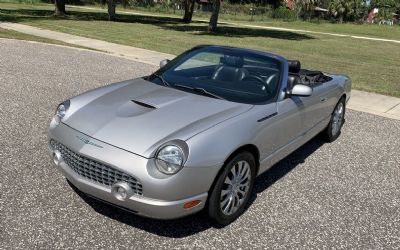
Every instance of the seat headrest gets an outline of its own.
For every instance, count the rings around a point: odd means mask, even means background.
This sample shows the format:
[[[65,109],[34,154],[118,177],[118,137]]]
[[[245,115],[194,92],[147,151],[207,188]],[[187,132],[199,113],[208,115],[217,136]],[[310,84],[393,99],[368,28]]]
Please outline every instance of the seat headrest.
[[[296,60],[288,60],[289,72],[292,73],[299,73],[301,68],[301,64],[300,61]]]
[[[244,62],[243,58],[242,57],[238,57],[234,56],[224,55],[225,56],[220,58],[220,63],[221,63],[228,66],[233,67],[241,68],[243,66]]]
[[[288,78],[288,89],[291,89],[296,85],[300,83],[300,77],[295,75],[289,75]]]

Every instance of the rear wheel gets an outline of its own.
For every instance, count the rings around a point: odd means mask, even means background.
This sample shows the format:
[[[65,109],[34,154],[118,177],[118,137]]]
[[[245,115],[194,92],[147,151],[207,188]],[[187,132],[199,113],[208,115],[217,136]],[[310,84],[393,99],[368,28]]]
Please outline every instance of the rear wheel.
[[[339,136],[341,133],[341,129],[344,123],[345,111],[345,98],[341,98],[337,105],[336,106],[333,113],[332,113],[330,122],[327,127],[323,133],[325,138],[328,142],[332,142],[336,140]]]
[[[242,152],[237,155],[225,165],[223,172],[219,176],[211,192],[208,204],[208,215],[215,220],[218,224],[223,226],[227,225],[236,219],[241,214],[242,214],[249,200],[253,186],[256,173],[255,160],[252,154],[247,152]]]

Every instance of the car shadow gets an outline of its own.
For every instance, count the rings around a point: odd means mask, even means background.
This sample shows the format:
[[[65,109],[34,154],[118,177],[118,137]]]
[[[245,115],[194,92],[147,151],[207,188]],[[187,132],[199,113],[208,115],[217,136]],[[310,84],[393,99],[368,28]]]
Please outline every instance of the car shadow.
[[[211,228],[221,228],[217,225],[213,224],[204,211],[182,218],[167,221],[163,220],[159,220],[141,217],[133,213],[100,201],[85,194],[68,182],[70,185],[83,200],[97,212],[112,219],[133,227],[161,236],[173,238],[183,238]],[[251,196],[248,208],[256,201],[257,194],[262,192],[282,178],[300,164],[304,163],[306,159],[325,143],[320,137],[316,137],[279,162],[264,173],[256,178],[253,192]]]
[[[90,206],[97,212],[107,217],[125,224],[160,236],[172,238],[181,238],[189,236],[213,227],[212,223],[208,218],[205,212],[201,211],[201,212],[178,219],[168,220],[161,220],[143,217],[139,216],[134,213],[101,201],[94,198],[84,193],[78,189],[71,183],[68,180],[68,183],[77,194]]]
[[[311,155],[326,142],[318,136],[317,136],[311,140],[295,151],[277,163],[265,172],[256,178],[254,185],[253,193],[251,197],[249,203],[249,207],[256,200],[257,194],[262,192],[271,186],[299,165],[304,163],[306,159]]]

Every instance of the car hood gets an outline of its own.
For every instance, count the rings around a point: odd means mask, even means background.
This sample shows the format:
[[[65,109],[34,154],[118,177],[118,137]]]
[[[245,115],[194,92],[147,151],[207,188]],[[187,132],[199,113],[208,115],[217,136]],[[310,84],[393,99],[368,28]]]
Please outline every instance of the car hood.
[[[99,90],[100,94],[77,109],[75,103],[82,102],[84,95],[76,100],[71,99],[71,106],[75,106],[73,113],[66,116],[63,123],[93,138],[143,156],[150,157],[161,144],[174,139],[186,140],[195,135],[215,125],[240,114],[250,109],[252,105],[231,102],[194,94],[148,82],[142,79],[136,79],[117,87],[110,87],[110,91],[105,91],[104,88]],[[93,96],[93,92],[89,94]]]

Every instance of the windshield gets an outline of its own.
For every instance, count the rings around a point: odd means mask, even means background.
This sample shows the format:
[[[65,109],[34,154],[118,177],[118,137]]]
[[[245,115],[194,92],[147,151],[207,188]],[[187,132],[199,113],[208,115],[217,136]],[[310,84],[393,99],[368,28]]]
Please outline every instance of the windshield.
[[[204,47],[188,51],[173,60],[149,77],[149,80],[155,83],[201,95],[205,95],[214,98],[224,99],[229,101],[252,104],[265,103],[271,101],[277,95],[281,73],[281,64],[277,59],[259,54],[255,52],[244,51],[240,49],[217,47]]]

